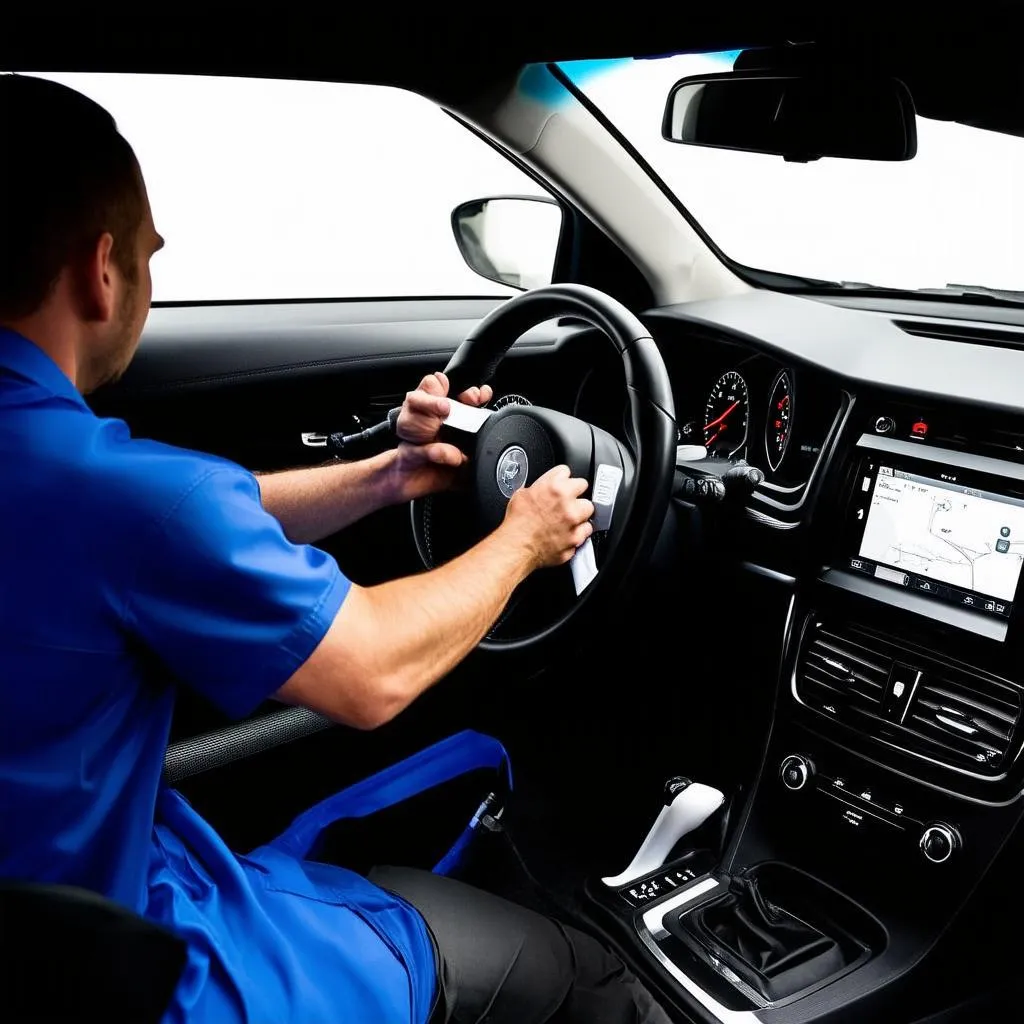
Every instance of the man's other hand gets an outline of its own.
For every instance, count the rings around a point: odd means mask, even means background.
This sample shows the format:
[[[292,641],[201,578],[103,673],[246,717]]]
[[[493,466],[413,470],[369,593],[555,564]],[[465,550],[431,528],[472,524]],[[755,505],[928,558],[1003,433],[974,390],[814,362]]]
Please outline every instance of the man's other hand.
[[[396,492],[401,500],[409,500],[453,487],[457,471],[468,459],[456,446],[436,440],[440,429],[450,410],[451,400],[448,396],[449,382],[445,373],[438,371],[423,378],[417,389],[407,394],[397,421],[396,428],[400,441],[394,466]],[[462,403],[478,407],[488,404],[493,393],[489,385],[467,389],[457,399]]]
[[[534,483],[515,492],[508,503],[503,529],[513,531],[531,554],[534,568],[563,564],[569,561],[575,551],[594,531],[590,520],[594,513],[594,504],[581,496],[590,486],[585,479],[572,477],[569,467],[560,464],[538,478]]]

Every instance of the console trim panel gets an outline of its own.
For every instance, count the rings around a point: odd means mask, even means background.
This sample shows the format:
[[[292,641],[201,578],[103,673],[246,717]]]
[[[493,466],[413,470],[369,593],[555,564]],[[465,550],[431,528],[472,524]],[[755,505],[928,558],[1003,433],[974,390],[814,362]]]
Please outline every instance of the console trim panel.
[[[871,579],[833,568],[826,568],[819,577],[821,582],[871,599],[905,611],[909,611],[991,640],[1005,641],[1008,634],[1008,624],[973,612],[926,598],[906,589],[897,589],[875,582]]]
[[[758,1024],[759,1018],[752,1010],[734,1010],[724,1006],[689,977],[667,957],[657,944],[656,937],[664,937],[669,934],[663,923],[667,914],[719,887],[719,881],[711,876],[691,885],[688,889],[649,909],[635,923],[637,934],[646,949],[678,984],[707,1011],[723,1024]]]

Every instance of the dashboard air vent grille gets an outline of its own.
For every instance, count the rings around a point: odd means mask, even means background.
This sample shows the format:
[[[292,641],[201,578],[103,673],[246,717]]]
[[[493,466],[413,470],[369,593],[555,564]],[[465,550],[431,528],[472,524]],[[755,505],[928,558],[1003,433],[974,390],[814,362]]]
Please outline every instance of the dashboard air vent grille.
[[[862,735],[940,765],[984,777],[996,777],[1017,756],[1024,738],[1024,690],[1008,681],[959,662],[952,661],[853,624],[826,623],[812,616],[807,621],[793,679],[793,694],[805,706],[843,723]]]
[[[1001,329],[978,325],[949,322],[894,320],[894,324],[906,333],[917,336],[1006,348],[1024,348],[1024,331],[1009,327]]]
[[[1021,716],[1021,693],[1017,690],[982,675],[957,673],[947,670],[931,676],[924,673],[904,723],[909,730],[919,735],[943,760],[965,765],[1000,766],[1010,752],[1012,740]]]
[[[844,716],[844,712],[852,711],[878,715],[893,662],[891,654],[872,637],[853,628],[831,629],[816,622],[805,645],[797,675],[798,692],[805,703],[832,715]]]

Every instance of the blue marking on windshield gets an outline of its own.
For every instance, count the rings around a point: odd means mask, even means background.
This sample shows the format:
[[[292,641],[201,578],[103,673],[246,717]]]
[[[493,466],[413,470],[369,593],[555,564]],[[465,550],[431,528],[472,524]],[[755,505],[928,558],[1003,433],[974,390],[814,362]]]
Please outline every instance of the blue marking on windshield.
[[[545,104],[554,104],[569,98],[563,87],[548,71],[546,64],[531,64],[526,67],[520,75],[518,86],[522,93]],[[575,85],[581,86],[587,81],[602,74],[611,69],[631,62],[633,58],[617,58],[619,59],[583,60],[564,62],[557,65]]]
[[[547,105],[554,105],[568,98],[562,86],[547,70],[547,64],[536,63],[526,66],[520,76],[518,85],[522,93]],[[560,62],[556,65],[576,87],[583,88],[587,82],[612,70],[631,63],[635,60],[653,60],[670,58],[679,54],[666,54],[654,57],[575,60]],[[732,68],[742,50],[730,50],[699,55]]]

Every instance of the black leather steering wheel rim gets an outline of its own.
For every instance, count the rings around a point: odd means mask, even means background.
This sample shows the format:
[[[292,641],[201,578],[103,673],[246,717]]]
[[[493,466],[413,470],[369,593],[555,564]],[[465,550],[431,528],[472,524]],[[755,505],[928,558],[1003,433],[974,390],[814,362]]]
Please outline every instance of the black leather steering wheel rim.
[[[481,321],[460,346],[445,368],[453,396],[469,387],[489,382],[512,344],[530,328],[559,317],[579,318],[596,328],[612,343],[623,362],[628,414],[625,444],[636,467],[629,493],[620,499],[615,512],[619,524],[597,577],[567,612],[536,633],[515,639],[485,638],[478,648],[507,654],[532,652],[552,642],[565,639],[603,607],[626,598],[631,575],[648,560],[668,510],[675,466],[676,430],[671,383],[661,354],[643,323],[619,301],[595,288],[573,284],[559,284],[527,291],[504,302]]]

